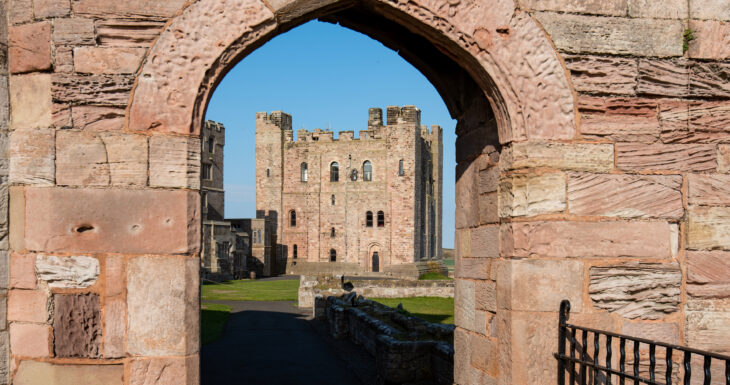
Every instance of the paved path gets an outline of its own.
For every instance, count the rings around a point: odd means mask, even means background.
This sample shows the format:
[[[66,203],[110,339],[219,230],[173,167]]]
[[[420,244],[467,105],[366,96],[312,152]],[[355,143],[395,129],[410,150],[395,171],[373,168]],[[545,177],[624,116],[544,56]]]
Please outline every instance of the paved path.
[[[295,307],[293,302],[217,301],[205,301],[230,305],[233,309],[220,340],[203,346],[201,361],[201,385],[258,384],[274,385],[279,384],[356,385],[371,384],[372,360],[369,356],[363,356],[359,349],[343,341],[335,341],[322,330],[322,325],[309,320],[311,311],[302,311]]]

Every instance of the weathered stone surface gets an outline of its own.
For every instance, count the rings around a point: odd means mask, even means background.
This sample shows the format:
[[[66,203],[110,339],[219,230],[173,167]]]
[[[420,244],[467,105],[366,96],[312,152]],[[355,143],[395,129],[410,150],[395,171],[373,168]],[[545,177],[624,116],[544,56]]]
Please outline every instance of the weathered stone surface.
[[[199,272],[199,260],[180,257],[137,257],[127,262],[127,292],[128,316],[127,349],[128,353],[149,356],[159,356],[182,355],[197,353],[199,346]]]
[[[50,334],[51,330],[50,326],[42,324],[38,324],[18,323],[14,322],[9,325],[10,345],[11,354],[30,357],[50,357]],[[15,384],[19,383],[15,380]]]
[[[25,244],[28,249],[50,252],[161,253],[190,253],[199,249],[200,235],[199,213],[200,201],[198,192],[180,191],[101,189],[26,188],[26,198],[25,221],[26,225]]]
[[[9,321],[45,323],[48,319],[49,315],[48,308],[48,297],[47,293],[41,290],[23,290],[13,289],[8,292],[8,310],[7,317]]]
[[[694,0],[689,3],[690,19],[700,19],[723,20],[727,21],[730,20],[730,6],[724,2],[719,2],[712,0]]]
[[[105,132],[100,134],[106,150],[108,164],[110,175],[110,181],[112,186],[144,186],[147,184],[148,150],[147,137],[142,135],[115,133],[117,132]]]
[[[11,132],[9,153],[10,161],[10,182],[23,184],[42,185],[54,184],[55,178],[55,130],[51,129],[18,129]]]
[[[32,0],[13,0],[12,2],[8,2],[8,21],[13,24],[21,23],[29,21],[33,19],[33,9]]]
[[[105,293],[107,298],[117,296],[123,294],[125,285],[123,273],[124,271],[124,260],[123,256],[113,255],[109,255],[105,257]]]
[[[688,7],[688,2],[683,0],[667,0],[660,2],[649,0],[628,0],[628,13],[630,17],[654,19],[664,18],[669,19],[684,19],[687,17]]]
[[[707,143],[730,142],[730,129],[727,125],[730,121],[730,103],[724,102],[689,102],[685,103],[678,103],[670,107],[665,108],[658,114],[662,129],[661,140],[666,143]]]
[[[690,251],[686,253],[687,259],[687,291],[690,297],[695,298],[730,298],[730,257],[730,253],[721,251],[710,251],[704,252]]]
[[[582,308],[582,295],[584,284],[584,263],[576,260],[537,260],[525,259],[502,262],[508,264],[510,273],[508,282],[499,282],[504,279],[499,276],[497,290],[503,292],[498,292],[498,298],[503,297],[506,301],[499,304],[500,308],[523,311],[553,311],[559,307],[561,300],[570,299],[573,312],[580,312]]]
[[[638,71],[638,60],[631,58],[623,58],[592,56],[567,55],[564,58],[567,68],[571,71],[571,75],[574,87],[577,91],[584,92],[607,94],[635,94],[635,89]]]
[[[112,16],[116,16],[124,18],[133,17],[168,17],[172,16],[184,6],[185,0],[173,0],[161,2],[152,2],[145,0],[132,0],[124,2],[119,2],[107,0],[103,1],[93,0],[73,0],[73,10],[75,14],[82,14],[107,17]]]
[[[150,178],[150,185],[160,187],[179,187],[197,189],[200,185],[200,164],[201,160],[200,149],[200,138],[156,135],[149,138]]]
[[[582,135],[587,138],[605,138],[610,139],[616,142],[635,142],[648,144],[658,142],[660,131],[659,123],[656,117],[630,116],[584,115],[582,119],[580,129]]]
[[[156,21],[140,20],[128,20],[112,19],[110,20],[102,20],[96,22],[96,27],[98,38],[102,46],[114,46],[149,47],[163,29],[164,23]]]
[[[688,203],[691,205],[703,205],[726,206],[730,206],[730,175],[704,174],[689,174],[688,179],[689,190],[688,197]]]
[[[126,326],[126,306],[124,300],[120,299],[108,300],[107,298],[104,308],[104,330],[103,334],[104,338],[103,349],[104,358],[115,358],[124,357],[125,353],[124,344],[124,338]]]
[[[682,59],[668,60],[646,59],[640,59],[638,69],[639,69],[638,82],[636,90],[640,94],[644,94],[660,96],[667,96],[684,97],[689,95],[689,87],[690,71],[686,61]]]
[[[550,222],[514,223],[501,226],[502,238],[501,242],[503,256],[528,257],[566,257],[589,258],[626,257],[645,258],[669,258],[677,253],[672,246],[677,243],[671,239],[677,236],[672,226],[666,222],[631,222],[615,221],[613,222]]]
[[[53,35],[52,36],[55,44],[60,45],[68,44],[72,46],[85,45],[90,45],[95,43],[94,23],[93,19],[81,18],[63,18],[54,20],[53,31]]]
[[[54,351],[56,357],[77,357],[94,358],[99,356],[102,336],[101,312],[99,296],[95,294],[55,294],[54,299],[54,319],[53,323],[54,337]]]
[[[730,64],[723,62],[694,62],[691,67],[690,80],[690,87],[689,91],[691,96],[708,97],[718,97],[726,99],[730,97],[730,84],[726,81],[730,75]]]
[[[647,339],[672,344],[679,344],[679,326],[675,323],[658,323],[654,322],[650,323],[630,322],[625,322],[622,327],[622,333],[633,337]]]
[[[454,311],[455,323],[456,325],[465,329],[476,332],[475,321],[475,282],[458,278],[455,283]]]
[[[189,356],[191,357],[167,358],[137,359],[131,361],[130,385],[166,385],[185,384],[190,385],[200,383],[198,356]]]
[[[457,278],[486,279],[488,276],[488,271],[491,261],[480,258],[475,258],[461,257],[456,260],[455,267],[455,275]]]
[[[717,171],[721,173],[730,173],[730,145],[718,145],[718,151],[717,155],[718,159],[718,167]]]
[[[145,48],[89,47],[79,47],[74,49],[74,65],[76,72],[82,73],[101,74],[134,74],[138,70],[143,56],[146,50]]]
[[[11,110],[11,129],[17,129],[45,128],[51,126],[51,97],[50,93],[51,85],[51,78],[49,74],[30,74],[26,75],[11,76],[9,80],[9,90]]]
[[[605,18],[589,16],[549,13],[545,11],[534,14],[542,24],[558,49],[568,52],[583,53],[589,52],[594,53],[623,54],[642,56],[657,56],[661,57],[676,56],[682,56],[682,34],[684,30],[683,23],[679,20],[662,20],[619,18]]]
[[[614,266],[594,266],[590,268],[589,294],[595,308],[617,313],[623,317],[633,319],[660,319],[667,315],[678,311],[680,300],[680,290],[682,275],[679,266],[675,263],[660,264],[631,262]]]
[[[480,222],[479,197],[479,177],[478,162],[472,161],[473,162],[459,163],[457,166],[457,175],[455,188],[456,200],[455,227],[459,229],[477,226]]]
[[[91,365],[87,364],[79,365],[65,364],[59,365],[46,362],[29,361],[25,360],[20,363],[16,374],[13,383],[17,385],[34,385],[38,384],[51,385],[96,385],[100,384],[111,385],[123,385],[124,366],[120,364],[110,365]]]
[[[500,168],[504,170],[537,167],[546,167],[580,171],[608,171],[613,169],[613,146],[608,144],[564,143],[530,142],[513,143],[511,147],[505,147],[500,156]]]
[[[9,40],[8,54],[9,58],[8,66],[11,73],[18,73],[47,70],[51,68],[51,46],[50,42],[51,34],[51,26],[50,22],[41,22],[37,23],[27,24],[16,26],[12,26],[8,28]]]
[[[630,117],[642,117],[649,118],[657,116],[658,102],[656,99],[651,99],[631,97],[607,97],[589,96],[581,93],[578,97],[578,108],[580,112],[584,114],[613,116]]]
[[[695,250],[718,249],[730,250],[730,208],[726,207],[706,207],[690,206],[689,211],[689,218],[687,228],[687,247]]]
[[[532,216],[542,214],[556,213],[564,211],[566,206],[566,177],[564,173],[553,173],[536,176],[517,175],[502,178],[499,188],[499,211],[500,217]]]
[[[10,288],[33,289],[36,287],[35,265],[35,260],[36,256],[32,254],[22,254],[12,253],[10,260]]]
[[[54,17],[52,18],[67,16],[70,12],[70,0],[34,0],[33,3],[35,17],[40,19],[49,18]]]
[[[87,104],[109,105],[124,106],[128,101],[130,92],[134,82],[134,77],[131,75],[87,75],[63,74],[53,74],[52,94],[54,99],[61,102]]]
[[[546,0],[519,0],[519,3],[522,8],[538,11],[553,11],[575,13],[581,13],[614,16],[626,16],[627,0],[610,0],[606,1],[596,0],[580,1]]]
[[[497,312],[496,291],[496,283],[488,280],[475,281],[475,307],[478,309],[493,312]]]
[[[471,257],[478,258],[499,258],[499,225],[489,225],[487,226],[483,226],[475,229],[471,229],[471,238],[470,242],[471,246]]]
[[[72,106],[72,116],[74,128],[83,130],[106,131],[110,131],[121,130],[124,124],[124,109],[111,107],[97,106]]]
[[[686,311],[685,335],[686,343],[691,347],[727,355],[730,351],[727,342],[730,338],[730,311],[713,311],[713,309],[704,308],[698,311]]]
[[[472,353],[470,356],[471,365],[488,375],[497,377],[497,364],[498,360],[497,353],[497,341],[477,334],[470,336],[470,340],[472,348]],[[470,382],[475,384],[477,383],[482,384],[485,382]]]
[[[85,256],[79,256],[61,257],[50,255],[40,255],[36,257],[35,266],[35,271],[39,279],[47,282],[49,287],[54,288],[85,288],[95,284],[100,273],[99,262],[96,258]]]
[[[558,325],[555,321],[556,313],[525,312],[514,312],[510,313],[512,323],[510,332],[511,342],[510,357],[513,363],[511,373],[511,384],[548,384],[557,383],[557,370],[555,370],[555,363],[548,360],[531,358],[548,356],[557,351],[557,341]],[[526,362],[530,362],[530,365],[520,364]]]
[[[107,150],[102,139],[92,133],[65,130],[57,132],[56,143],[56,180],[58,185],[73,186],[106,186],[110,184],[109,166],[107,156]]]
[[[616,143],[617,168],[625,170],[648,171],[654,170],[659,171],[681,171],[690,172],[713,171],[717,168],[716,151],[715,145],[695,144],[658,144],[648,145],[637,143]]]
[[[693,32],[695,39],[689,42],[689,48],[688,53],[690,58],[724,60],[730,58],[730,23],[726,22],[707,20],[689,20],[689,27]]]
[[[68,73],[73,72],[73,48],[66,46],[58,46],[55,48],[54,59],[54,71],[60,73]]]
[[[591,216],[595,215],[631,218],[657,218],[680,219],[684,214],[681,189],[682,185],[682,176],[620,175],[581,173],[570,173],[568,183],[568,200],[571,214]]]

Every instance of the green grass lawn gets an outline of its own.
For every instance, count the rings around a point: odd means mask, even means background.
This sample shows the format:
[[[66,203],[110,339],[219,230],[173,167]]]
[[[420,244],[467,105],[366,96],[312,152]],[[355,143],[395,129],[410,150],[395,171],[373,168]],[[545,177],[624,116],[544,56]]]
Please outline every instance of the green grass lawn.
[[[227,300],[250,301],[296,301],[298,297],[299,280],[282,280],[272,281],[250,280],[245,280],[227,281],[221,284],[213,283],[206,283],[202,285],[202,300]]]
[[[423,274],[419,277],[419,280],[453,280],[453,279],[447,276],[442,275],[442,274],[434,272],[431,272]]]
[[[219,304],[203,303],[201,306],[201,343],[206,344],[214,341],[220,338],[223,329],[232,309],[230,306]]]
[[[387,306],[395,308],[401,302],[404,309],[412,315],[423,319],[430,322],[446,324],[454,324],[454,298],[424,297],[414,297],[412,298],[371,298],[374,300]]]

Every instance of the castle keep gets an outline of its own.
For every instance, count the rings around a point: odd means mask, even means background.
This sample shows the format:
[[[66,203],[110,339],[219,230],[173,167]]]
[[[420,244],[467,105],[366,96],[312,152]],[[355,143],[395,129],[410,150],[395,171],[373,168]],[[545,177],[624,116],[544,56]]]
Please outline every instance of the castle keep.
[[[337,139],[330,130],[298,131],[296,141],[293,135],[291,115],[278,111],[270,114],[261,111],[256,117],[256,197],[257,217],[270,218],[276,238],[273,262],[264,265],[264,274],[315,272],[393,272],[416,271],[417,262],[441,258],[442,208],[442,129],[438,126],[427,127],[420,124],[420,110],[414,106],[396,107],[390,106],[384,123],[382,110],[374,107],[369,110],[368,127],[355,138],[353,131],[342,131]]]

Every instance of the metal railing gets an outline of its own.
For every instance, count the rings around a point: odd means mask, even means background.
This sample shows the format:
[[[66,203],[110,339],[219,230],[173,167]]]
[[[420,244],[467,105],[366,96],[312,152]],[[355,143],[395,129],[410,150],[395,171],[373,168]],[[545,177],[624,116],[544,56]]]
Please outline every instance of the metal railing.
[[[569,324],[570,301],[564,300],[560,304],[558,343],[558,352],[554,354],[558,362],[558,385],[566,385],[566,372],[568,384],[594,385],[631,384],[668,385],[675,384],[730,385],[730,357],[696,349]],[[702,370],[693,381],[693,362],[695,367],[700,366]],[[617,347],[619,353],[617,357],[613,353]],[[657,357],[662,368],[658,368]]]

